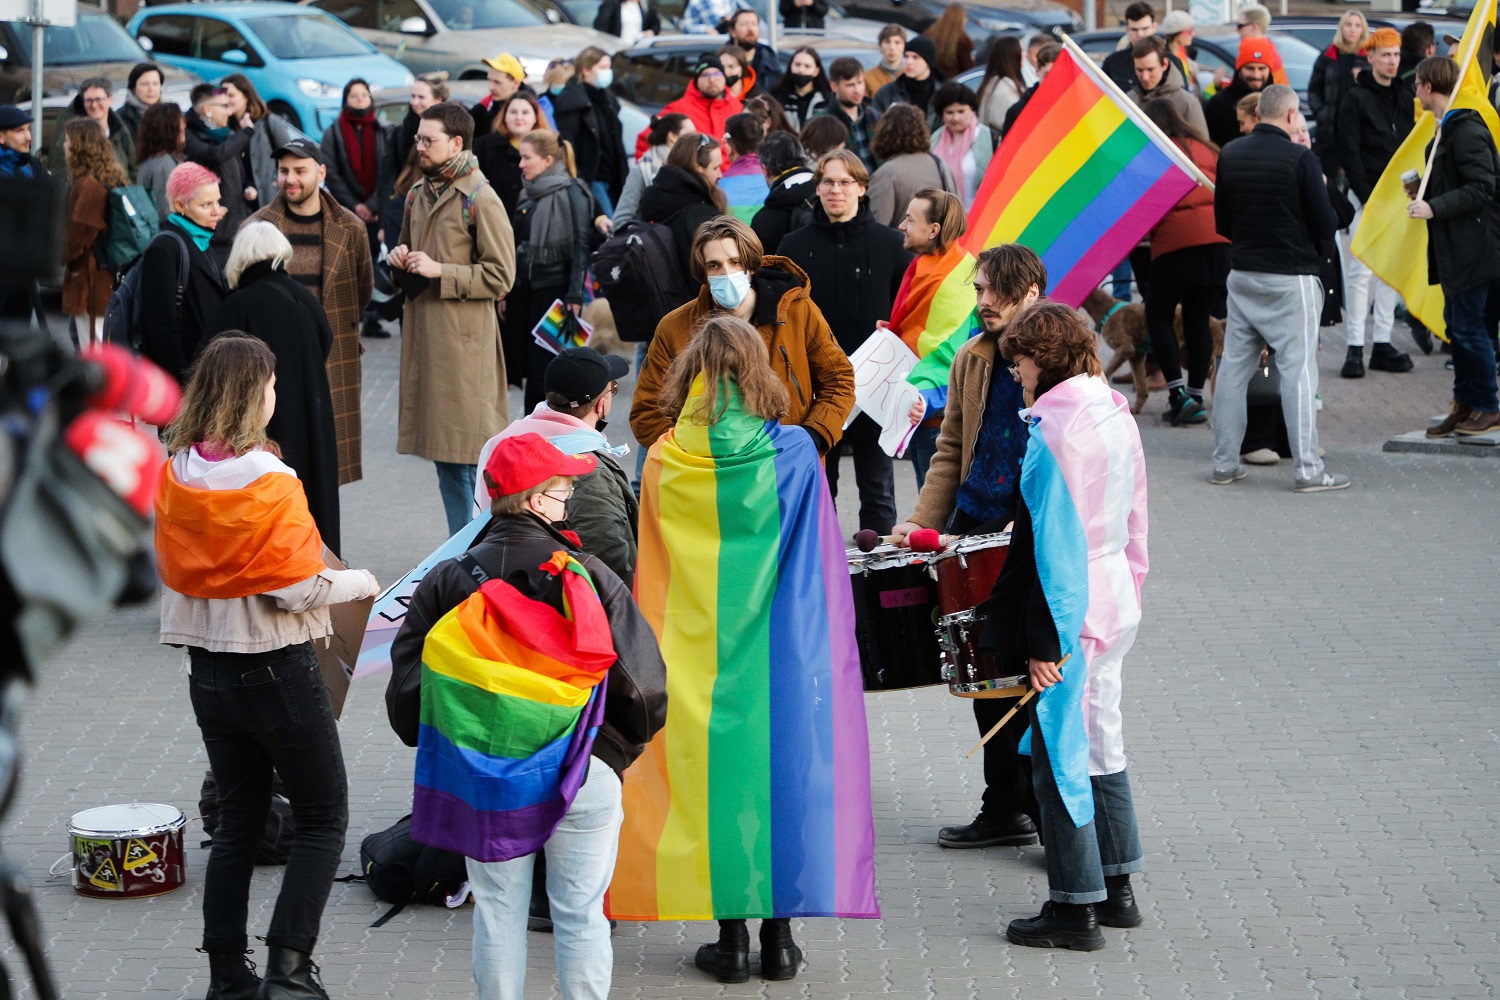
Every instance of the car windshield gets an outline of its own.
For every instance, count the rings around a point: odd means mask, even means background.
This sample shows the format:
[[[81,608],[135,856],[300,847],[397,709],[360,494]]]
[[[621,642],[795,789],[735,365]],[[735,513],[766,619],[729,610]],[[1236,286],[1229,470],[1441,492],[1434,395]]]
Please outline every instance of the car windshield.
[[[248,21],[247,27],[277,59],[293,60],[366,55],[376,51],[355,34],[327,18],[310,14],[280,14]]]
[[[1298,38],[1289,34],[1273,31],[1272,35],[1283,61],[1289,84],[1292,88],[1300,93],[1306,93],[1310,83],[1313,66],[1317,57],[1317,51]]]
[[[530,27],[549,24],[547,17],[533,6],[520,0],[432,0],[431,5],[437,15],[450,30]]]
[[[65,65],[112,61],[137,63],[149,58],[144,51],[116,21],[106,15],[79,10],[76,26],[70,27],[49,27],[44,29],[44,61],[50,65]],[[12,33],[28,64],[32,58],[33,33],[30,28]]]

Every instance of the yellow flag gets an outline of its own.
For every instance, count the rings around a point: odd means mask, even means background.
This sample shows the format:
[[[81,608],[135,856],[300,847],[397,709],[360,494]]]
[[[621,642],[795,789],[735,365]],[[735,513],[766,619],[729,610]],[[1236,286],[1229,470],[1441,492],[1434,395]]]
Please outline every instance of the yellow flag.
[[[1352,250],[1378,277],[1401,293],[1411,313],[1437,335],[1446,339],[1443,318],[1443,298],[1439,285],[1428,283],[1427,249],[1428,245],[1427,222],[1407,216],[1409,202],[1400,179],[1407,170],[1425,171],[1426,149],[1436,133],[1437,122],[1431,112],[1422,112],[1414,127],[1383,172],[1366,205],[1361,223],[1352,241]],[[1478,112],[1500,145],[1500,118],[1488,98],[1496,13],[1496,4],[1476,4],[1454,57],[1462,72],[1448,109],[1467,108]]]

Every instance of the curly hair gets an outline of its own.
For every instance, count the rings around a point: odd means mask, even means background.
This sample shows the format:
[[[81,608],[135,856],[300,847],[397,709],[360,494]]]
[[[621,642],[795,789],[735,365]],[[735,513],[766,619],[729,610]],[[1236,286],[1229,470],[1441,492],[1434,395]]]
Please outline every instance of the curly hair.
[[[1098,354],[1096,336],[1077,311],[1060,303],[1040,301],[1020,311],[1009,323],[999,341],[999,353],[1010,362],[1029,357],[1041,370],[1035,393],[1037,397],[1066,380],[1080,374],[1102,377],[1102,368]]]
[[[179,157],[182,147],[184,117],[179,106],[172,101],[160,101],[146,109],[142,116],[137,136],[137,163],[144,163],[153,156],[164,153]]]
[[[882,162],[903,154],[930,152],[931,133],[926,115],[913,105],[899,103],[893,105],[884,113],[876,127],[872,140],[871,149],[876,159]]]
[[[728,407],[728,390],[731,386],[738,390],[745,410],[764,420],[782,420],[789,408],[789,393],[771,366],[767,345],[758,330],[743,319],[723,314],[706,317],[694,333],[688,347],[675,358],[666,375],[660,401],[666,412],[681,413],[699,376],[703,379],[701,402],[689,418],[694,423],[712,426],[722,418]]]
[[[65,128],[67,151],[66,159],[70,176],[76,180],[81,177],[90,177],[108,190],[123,186],[128,183],[127,175],[116,158],[110,142],[97,122],[89,118],[77,118],[68,122]]]

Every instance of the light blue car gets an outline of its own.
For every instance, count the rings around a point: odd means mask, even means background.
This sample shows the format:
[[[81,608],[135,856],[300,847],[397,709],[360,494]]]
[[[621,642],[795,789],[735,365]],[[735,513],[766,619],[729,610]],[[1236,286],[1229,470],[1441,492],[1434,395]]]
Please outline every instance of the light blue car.
[[[343,86],[353,77],[363,77],[373,90],[410,85],[415,78],[405,66],[380,52],[337,20],[309,7],[267,2],[225,2],[208,4],[184,3],[144,7],[127,23],[127,30],[160,62],[195,73],[212,82],[237,71],[248,77],[272,110],[315,136],[332,124],[340,112]]]

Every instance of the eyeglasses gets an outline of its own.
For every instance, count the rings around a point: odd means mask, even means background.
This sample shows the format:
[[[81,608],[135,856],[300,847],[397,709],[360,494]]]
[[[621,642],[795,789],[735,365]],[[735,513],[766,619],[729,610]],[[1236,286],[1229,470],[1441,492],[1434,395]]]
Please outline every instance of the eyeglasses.
[[[83,100],[83,104],[88,105],[107,105],[111,103],[111,99],[107,96],[101,96],[99,97],[88,97]]]
[[[571,485],[563,496],[558,496],[556,491],[544,491],[541,495],[549,497],[565,504],[574,494],[577,489]]]
[[[847,189],[859,186],[859,182],[852,178],[834,179],[836,178],[823,178],[818,183],[818,187],[828,189]]]
[[[1008,370],[1014,381],[1018,383],[1022,381],[1021,373],[1019,368],[1019,364],[1013,364],[1008,366]]]
[[[434,138],[434,137],[418,135],[414,139],[414,144],[419,148],[425,149],[430,147],[440,139],[446,140],[447,137]]]

